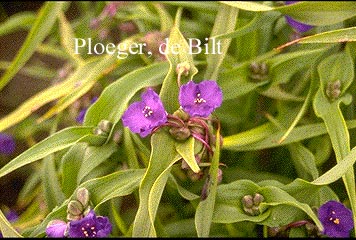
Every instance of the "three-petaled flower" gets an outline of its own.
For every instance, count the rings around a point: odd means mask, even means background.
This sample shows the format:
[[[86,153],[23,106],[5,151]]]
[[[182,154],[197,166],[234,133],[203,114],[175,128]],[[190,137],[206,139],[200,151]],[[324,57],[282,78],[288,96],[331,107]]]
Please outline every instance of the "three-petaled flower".
[[[57,238],[69,237],[72,238],[99,238],[106,237],[110,234],[112,230],[112,226],[108,218],[101,216],[97,216],[93,210],[89,210],[91,211],[84,217],[78,220],[71,220],[68,225],[65,221],[58,220],[54,220],[50,223],[46,229],[46,233],[48,237]]]
[[[297,31],[297,32],[302,33],[309,31],[310,29],[314,27],[314,26],[302,23],[293,19],[293,18],[287,15],[286,14],[285,18],[287,22],[291,27]],[[298,2],[300,1],[286,1],[285,4],[288,5],[293,4]]]
[[[132,103],[124,113],[122,119],[124,126],[128,127],[131,131],[135,133],[139,133],[141,137],[145,137],[151,133],[153,129],[167,122],[167,113],[164,108],[163,104],[158,95],[150,88],[145,92],[141,96],[142,101]]]
[[[15,151],[16,145],[14,140],[12,136],[4,133],[0,133],[0,153],[7,155],[11,154]]]
[[[112,229],[112,225],[107,217],[100,216],[96,216],[94,211],[92,209],[85,217],[79,220],[75,221],[71,221],[69,224],[69,228],[68,235],[72,238],[86,238],[91,237],[89,238],[97,237],[99,238],[103,237],[107,237],[110,233]]]
[[[318,219],[322,222],[324,229],[323,235],[324,234],[330,237],[349,237],[350,231],[353,228],[354,224],[351,210],[345,207],[342,203],[335,201],[329,201],[320,206],[318,213]]]
[[[222,92],[220,88],[215,81],[209,80],[205,80],[197,84],[190,80],[187,84],[185,84],[180,87],[179,98],[179,102],[183,110],[188,113],[192,117],[208,117],[215,109],[221,105],[222,101]]]

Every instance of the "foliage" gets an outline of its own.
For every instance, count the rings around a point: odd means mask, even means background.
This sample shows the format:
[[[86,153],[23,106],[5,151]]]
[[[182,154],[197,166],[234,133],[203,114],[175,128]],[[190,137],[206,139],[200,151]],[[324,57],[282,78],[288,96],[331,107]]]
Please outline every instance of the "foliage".
[[[14,173],[27,172],[26,181],[12,207],[18,209],[19,219],[14,222],[7,220],[4,207],[0,213],[0,229],[4,237],[44,237],[49,223],[54,220],[68,221],[71,202],[75,201],[79,189],[88,189],[93,216],[107,216],[112,225],[111,237],[271,237],[275,236],[298,237],[319,237],[331,231],[324,231],[325,224],[318,218],[317,210],[328,201],[340,202],[352,211],[354,230],[356,222],[356,199],[354,165],[356,159],[355,120],[356,2],[301,2],[286,5],[282,2],[191,2],[177,1],[154,2],[44,2],[39,12],[24,11],[5,18],[0,24],[0,38],[23,29],[27,36],[12,62],[1,61],[0,93],[2,97],[14,77],[23,74],[38,80],[49,79],[47,87],[0,117],[0,134],[11,134],[17,142],[27,143],[26,149],[0,155],[0,181]],[[222,105],[218,100],[204,116],[197,114],[190,117],[181,93],[182,85],[188,95],[214,80],[214,94],[207,91],[205,99],[198,94],[194,104],[200,104],[222,93]],[[145,129],[144,117],[135,117],[135,123],[126,110],[133,104],[143,104],[146,118],[154,113],[146,101],[136,102],[151,89],[164,117]],[[35,53],[62,62],[63,67],[55,70],[47,65],[31,60]],[[314,27],[301,34],[287,23],[286,16]],[[81,109],[85,114],[83,122],[75,121]]]

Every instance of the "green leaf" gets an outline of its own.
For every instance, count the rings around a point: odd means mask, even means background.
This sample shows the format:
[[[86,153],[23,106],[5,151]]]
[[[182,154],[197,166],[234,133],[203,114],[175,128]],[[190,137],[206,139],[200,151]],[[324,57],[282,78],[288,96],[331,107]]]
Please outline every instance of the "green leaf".
[[[107,201],[116,197],[125,196],[131,194],[138,186],[145,171],[145,169],[129,169],[115,172],[106,176],[89,180],[80,185],[77,189],[84,187],[88,189],[90,195],[90,199],[96,207],[95,206],[94,211],[98,207],[103,203]],[[47,225],[51,220],[57,219],[66,220],[66,215],[67,205],[70,199],[72,199],[73,195],[68,199],[60,206],[56,208],[50,213],[47,216],[32,232],[28,237],[36,237],[43,236]]]
[[[123,139],[124,137],[123,144],[123,149],[127,156],[127,162],[130,169],[136,169],[140,168],[139,160],[137,155],[136,148],[139,149],[143,149],[139,147],[135,147],[134,143],[132,139],[130,131],[128,128],[124,128],[123,131]],[[147,163],[146,167],[148,165]]]
[[[278,142],[286,131],[277,131],[275,127],[272,124],[268,123],[266,125],[262,125],[250,130],[233,135],[224,137],[223,145],[223,149],[227,149],[235,151],[251,151],[264,149],[283,146],[292,143],[322,135],[328,133],[324,124],[311,124],[300,126],[295,127],[286,140],[282,142]],[[350,129],[356,128],[356,120],[347,121],[347,127]],[[269,132],[265,132],[264,128],[268,129]],[[257,136],[253,136],[256,131],[258,134]]]
[[[178,109],[180,105],[179,105],[178,101],[179,85],[178,76],[176,72],[177,65],[181,63],[189,63],[189,75],[185,77],[186,76],[181,75],[184,79],[184,83],[188,80],[192,80],[193,77],[198,71],[193,62],[193,55],[189,53],[189,46],[187,42],[182,34],[179,30],[175,22],[175,26],[172,28],[169,36],[165,54],[169,62],[170,66],[169,70],[163,82],[162,89],[161,87],[160,97],[165,107],[166,111],[172,113]],[[183,81],[179,82],[183,83]]]
[[[11,16],[5,21],[0,24],[0,36],[7,35],[22,29],[27,29],[31,27],[34,22],[36,18],[36,16],[33,12],[29,12],[25,11],[24,12],[20,12],[15,14]]]
[[[33,78],[49,81],[47,80],[51,79],[55,78],[58,74],[56,71],[49,69],[39,65],[38,66],[34,65],[33,66],[23,67],[21,69],[18,73],[19,74],[32,77]],[[11,65],[11,63],[7,61],[0,61],[0,68],[1,70],[5,70],[9,68]]]
[[[276,12],[268,12],[264,13],[257,13],[255,17],[248,23],[242,27],[232,32],[224,33],[217,35],[216,35],[211,38],[215,38],[216,40],[228,38],[236,38],[244,35],[254,31],[263,27],[263,25],[266,21],[270,21],[271,19],[275,19],[278,17],[280,17],[280,13]]]
[[[155,3],[153,5],[155,8],[160,18],[161,26],[161,32],[165,32],[170,30],[173,26],[173,20],[171,16],[167,10],[162,5]]]
[[[217,79],[217,82],[221,88],[224,95],[224,101],[231,99],[233,99],[246,94],[268,83],[270,81],[266,80],[259,82],[252,82],[249,76],[250,72],[249,67],[252,62],[261,62],[276,55],[280,51],[276,50],[271,51],[259,56],[251,61],[251,60],[241,63],[239,66],[227,71],[220,73]]]
[[[75,54],[74,41],[75,37],[74,32],[71,26],[71,25],[66,18],[63,12],[62,11],[59,15],[59,23],[61,39],[61,44],[67,53],[77,65],[81,65],[84,63],[82,58],[81,58],[79,54]]]
[[[49,210],[53,209],[55,206],[59,206],[65,199],[63,192],[61,190],[57,173],[56,169],[55,162],[54,154],[50,154],[43,159],[42,176],[43,190],[46,203]]]
[[[6,116],[0,119],[0,131],[1,131],[10,127],[21,121],[30,115],[39,108],[50,102],[59,98],[63,96],[69,95],[74,92],[76,92],[76,88],[77,89],[82,77],[86,75],[94,65],[96,63],[90,63],[78,68],[78,69],[71,75],[64,81],[48,88],[38,93],[27,100],[21,105],[12,112]]]
[[[176,162],[181,158],[175,149],[175,145],[174,141],[170,135],[162,130],[152,135],[151,142],[152,150],[149,165],[141,182],[139,190],[139,196],[140,200],[139,207],[134,220],[132,235],[134,237],[151,237],[156,236],[156,232],[154,228],[154,222],[156,213],[160,199],[172,166]],[[166,154],[162,154],[163,151]]]
[[[201,197],[191,192],[179,185],[177,181],[176,180],[173,175],[170,175],[169,179],[168,177],[167,185],[173,186],[172,187],[177,189],[178,193],[185,199],[191,201],[199,198]]]
[[[310,175],[312,179],[316,179],[319,175],[317,167],[316,168],[315,158],[314,156],[309,149],[305,147],[300,143],[289,144],[288,148],[290,152],[291,158],[292,159],[294,163],[299,176],[300,176],[304,179],[310,180]]]
[[[218,175],[220,155],[220,125],[216,133],[216,146],[214,152],[213,158],[212,158],[208,176],[204,186],[206,191],[207,196],[206,199],[202,199],[199,204],[196,210],[195,217],[195,224],[197,232],[197,237],[208,237],[209,235],[210,229],[212,222],[217,191],[218,181]]]
[[[61,150],[69,147],[79,141],[87,139],[87,137],[93,136],[91,133],[93,128],[89,127],[69,127],[58,132],[48,137],[27,150],[12,160],[0,169],[0,177],[4,176],[13,171],[23,166],[31,163],[41,159],[50,154]]]
[[[356,148],[353,148],[350,152],[343,160],[339,162],[333,167],[326,172],[321,176],[313,181],[312,183],[318,185],[327,185],[332,183],[336,181],[342,177],[354,164],[356,160]]]
[[[297,42],[302,44],[307,43],[334,43],[347,42],[356,41],[356,27],[351,27],[349,28],[339,29],[325,32],[305,37],[302,38]]]
[[[13,238],[17,237],[15,238],[23,237],[12,227],[10,223],[6,218],[0,209],[0,231],[5,238],[9,237]]]
[[[322,26],[335,24],[343,21],[352,17],[356,15],[356,6],[355,2],[351,1],[320,1],[322,2],[314,1],[306,2],[301,2],[282,7],[274,8],[284,14],[288,15],[292,17],[296,20],[308,24],[318,26]]]
[[[216,80],[221,65],[224,59],[230,45],[232,39],[225,39],[217,41],[212,36],[224,34],[232,32],[235,28],[238,14],[238,9],[228,6],[224,5],[220,5],[218,13],[217,13],[214,25],[210,35],[210,39],[208,43],[208,47],[209,51],[213,51],[214,48],[216,52],[209,53],[206,58],[207,64],[207,68],[204,77],[206,79]],[[218,42],[220,45],[221,49],[215,49],[218,48]]]
[[[206,12],[216,12],[218,9],[218,3],[216,2],[210,1],[212,2],[202,2],[196,1],[192,2],[186,1],[161,1],[161,3],[177,6],[188,8],[192,8],[192,9],[201,11]]]
[[[354,65],[351,57],[347,51],[345,51],[340,53],[329,56],[318,66],[318,72],[320,76],[321,85],[315,97],[313,104],[314,110],[317,116],[322,118],[325,124],[332,143],[333,149],[338,163],[344,159],[350,152],[350,136],[340,107],[341,101],[347,105],[351,103],[352,99],[351,94],[344,94],[354,79]],[[355,182],[354,169],[350,168],[343,177],[343,181],[348,195],[353,213],[354,220],[356,220],[356,197]],[[340,96],[335,99],[330,99],[325,92],[328,84],[336,81],[340,81],[341,86],[340,91]],[[356,221],[355,223],[354,222],[356,228]]]
[[[58,101],[56,105],[49,109],[38,121],[40,122],[45,120],[62,111],[69,106],[86,93],[93,87],[102,76],[106,74],[106,72],[114,66],[118,64],[116,57],[113,55],[108,55],[97,62],[93,65],[89,63],[83,66],[91,65],[90,71],[85,72],[85,75],[82,75],[80,79],[77,79],[77,85],[74,87],[77,88],[68,95],[64,96]]]
[[[264,11],[278,11],[283,14],[288,15],[292,17],[296,20],[306,24],[312,25],[321,26],[329,25],[341,22],[352,17],[356,15],[356,5],[352,2],[341,1],[337,2],[333,2],[321,1],[323,2],[308,1],[300,2],[284,6],[278,7],[272,7],[262,4],[253,2],[233,1],[235,2],[221,1],[221,3],[225,4],[241,9],[249,11],[259,12]]]
[[[71,146],[69,150],[63,155],[62,160],[61,168],[62,170],[62,190],[65,195],[67,198],[71,196],[78,185],[77,182],[77,176],[82,164],[84,155],[86,150],[88,146],[86,143],[78,143],[72,146]]]
[[[241,1],[235,1],[231,2],[227,1],[221,1],[219,2],[233,7],[249,11],[270,11],[274,9],[275,8],[262,4],[253,2]]]
[[[193,172],[198,173],[200,170],[195,158],[195,150],[194,146],[195,140],[193,137],[190,137],[189,139],[183,142],[178,142],[178,140],[175,144],[176,148],[176,150],[185,161],[191,169]]]
[[[25,64],[30,58],[35,51],[37,46],[42,42],[51,30],[61,10],[66,3],[67,2],[46,2],[41,9],[26,39],[21,48],[17,54],[10,67],[4,74],[0,79],[0,92],[6,85]]]
[[[269,67],[269,75],[272,81],[272,85],[282,84],[284,83],[288,83],[293,75],[297,72],[305,68],[310,66],[319,56],[330,48],[329,47],[325,48],[323,48],[308,50],[299,51],[288,53],[278,55],[266,60],[266,63]]]
[[[84,125],[95,126],[103,119],[111,121],[114,125],[118,123],[130,100],[142,87],[154,86],[162,83],[164,77],[168,70],[168,62],[161,62],[133,71],[106,87],[98,99],[88,110],[84,120]]]
[[[223,223],[229,223],[245,221],[258,222],[273,227],[287,224],[296,217],[294,210],[299,209],[309,215],[317,225],[319,229],[323,229],[319,220],[310,207],[306,204],[298,201],[286,191],[274,186],[260,186],[248,180],[238,180],[227,184],[223,184],[218,187],[217,199],[213,221]],[[241,200],[244,196],[249,195],[254,196],[255,193],[259,193],[264,197],[264,201],[260,205],[260,210],[263,210],[262,214],[255,216],[250,216],[244,212]],[[286,209],[293,210],[293,213],[284,211]],[[294,208],[289,208],[290,206]]]
[[[214,209],[213,222],[220,223],[231,223],[245,221],[257,222],[261,222],[267,218],[270,214],[270,210],[268,209],[260,215],[254,216],[247,215],[243,210],[241,199],[246,195],[253,195],[258,192],[259,186],[255,183],[249,180],[239,180],[226,184],[222,184],[218,186],[217,190],[216,203]]]
[[[272,206],[285,205],[292,206],[301,210],[305,212],[314,222],[321,232],[323,231],[323,227],[320,221],[316,215],[310,207],[306,204],[302,203],[298,201],[293,197],[284,191],[276,187],[272,186],[269,186],[260,188],[258,191],[265,199],[265,201],[261,203],[261,207],[266,206]],[[289,223],[289,221],[285,222],[279,222],[284,219],[281,218],[281,214],[275,215],[281,219],[273,218],[274,214],[271,214],[271,224],[274,228],[279,225],[284,225]],[[282,215],[289,215],[293,217],[294,214],[289,213],[285,213]],[[263,223],[267,223],[268,219]],[[273,212],[273,208],[271,211]]]
[[[129,169],[115,172],[106,176],[89,180],[80,185],[78,188],[83,187],[87,188],[90,194],[90,199],[95,206],[96,210],[99,206],[107,201],[116,197],[125,196],[130,194],[137,189],[145,172],[146,169]]]
[[[77,176],[76,181],[79,184],[86,175],[92,171],[98,166],[109,158],[118,148],[116,143],[112,142],[109,143],[102,146],[88,146],[82,156],[82,163],[80,167],[79,172],[77,172]]]

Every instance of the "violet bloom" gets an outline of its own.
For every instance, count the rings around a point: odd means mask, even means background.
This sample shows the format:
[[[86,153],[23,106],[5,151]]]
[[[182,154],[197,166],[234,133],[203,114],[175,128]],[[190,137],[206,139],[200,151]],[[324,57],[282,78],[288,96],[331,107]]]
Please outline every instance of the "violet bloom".
[[[53,220],[47,225],[46,232],[47,237],[52,238],[61,238],[65,237],[65,233],[67,228],[67,223],[63,221],[59,220]]]
[[[16,146],[15,142],[12,136],[4,133],[0,133],[0,155],[1,153],[7,155],[8,155],[12,154],[15,150]]]
[[[85,217],[79,220],[69,222],[69,227],[68,236],[71,238],[97,238],[106,237],[110,234],[112,230],[112,226],[108,218],[106,217],[100,216],[96,216],[94,211],[92,209]]]
[[[78,115],[76,119],[77,122],[81,124],[83,123],[85,115],[88,109],[89,108],[85,108],[81,110]],[[90,104],[92,104],[99,98],[97,97],[93,97],[91,100]]]
[[[287,15],[285,17],[288,24],[294,29],[300,33],[302,33],[308,31],[312,28],[315,27],[307,24],[305,24],[295,20],[291,17]],[[293,4],[298,2],[300,1],[286,1],[285,4],[288,5]]]
[[[187,84],[185,84],[180,87],[179,98],[179,102],[184,111],[188,113],[190,116],[195,117],[193,116],[205,117],[209,116],[215,109],[221,105],[222,101],[222,92],[220,88],[215,81],[209,80],[205,80],[197,84],[190,80]]]
[[[349,237],[350,231],[354,225],[353,218],[351,210],[345,207],[342,203],[335,201],[328,201],[321,206],[318,211],[318,219],[322,222],[324,229],[323,235],[324,234],[330,237]]]
[[[18,220],[19,217],[15,211],[12,210],[8,211],[5,215],[6,219],[11,223],[12,223]],[[3,236],[1,232],[0,233],[0,238],[3,238]]]
[[[167,122],[167,113],[164,108],[163,104],[158,95],[150,88],[145,92],[141,96],[142,101],[132,103],[124,113],[122,117],[123,125],[129,128],[133,133],[139,133],[141,137],[145,137],[151,133],[154,128],[163,124]]]

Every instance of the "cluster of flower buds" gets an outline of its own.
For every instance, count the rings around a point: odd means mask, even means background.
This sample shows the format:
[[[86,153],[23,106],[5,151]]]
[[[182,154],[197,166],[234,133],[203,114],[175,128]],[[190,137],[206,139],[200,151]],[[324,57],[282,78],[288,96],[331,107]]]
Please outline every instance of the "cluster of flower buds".
[[[107,237],[111,233],[112,229],[112,225],[107,217],[100,216],[96,216],[95,212],[90,208],[89,203],[89,191],[85,188],[80,188],[77,192],[75,200],[71,200],[68,205],[67,210],[67,218],[68,222],[60,220],[53,220],[48,224],[46,229],[46,233],[48,237],[62,238],[64,237],[75,238],[96,238]]]
[[[328,81],[325,92],[328,98],[332,101],[338,99],[341,93],[341,82],[338,80],[339,81],[329,82]]]
[[[247,195],[243,197],[241,201],[243,206],[243,210],[248,214],[252,216],[255,216],[261,214],[262,212],[260,208],[260,203],[264,201],[264,198],[261,194],[257,193],[256,192],[254,196],[251,195]]]

